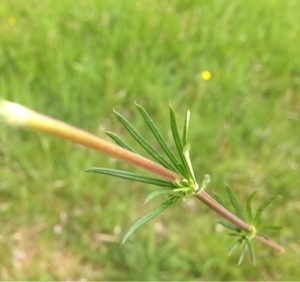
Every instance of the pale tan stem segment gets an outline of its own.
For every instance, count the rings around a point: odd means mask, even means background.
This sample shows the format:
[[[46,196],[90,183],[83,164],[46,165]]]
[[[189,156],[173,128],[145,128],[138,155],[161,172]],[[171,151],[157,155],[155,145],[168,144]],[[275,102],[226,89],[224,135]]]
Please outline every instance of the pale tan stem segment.
[[[269,246],[278,251],[283,252],[285,251],[284,247],[283,247],[275,242],[260,235],[256,235],[255,238]]]
[[[105,140],[85,131],[55,119],[31,110],[28,110],[27,114],[28,114],[26,122],[24,126],[58,136],[92,149],[98,150],[111,156],[125,161],[161,176],[162,177],[168,180],[173,181],[180,179],[180,177],[175,173],[154,162],[134,153],[124,149],[123,148]]]

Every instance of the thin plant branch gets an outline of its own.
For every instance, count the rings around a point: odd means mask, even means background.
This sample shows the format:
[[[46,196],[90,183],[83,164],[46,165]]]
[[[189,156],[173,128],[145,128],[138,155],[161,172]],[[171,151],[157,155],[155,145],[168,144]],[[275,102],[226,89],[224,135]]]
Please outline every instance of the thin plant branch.
[[[175,182],[181,179],[181,176],[156,163],[141,156],[100,138],[92,134],[63,122],[34,111],[20,105],[3,100],[0,99],[0,121],[37,130],[57,136],[82,145],[89,148],[99,151],[116,158],[123,160],[160,176],[169,181]],[[251,233],[253,231],[253,227],[246,223],[221,205],[208,194],[204,190],[193,194],[195,197],[222,217],[244,231]],[[257,234],[254,235],[258,240],[279,251],[283,251],[284,248],[271,240]]]
[[[18,104],[0,100],[0,103],[5,103],[6,108],[8,108],[8,112],[0,112],[0,116],[2,116],[3,121],[13,125],[22,126],[58,136],[59,137],[95,150],[100,151],[115,158],[120,159],[154,173],[168,180],[174,181],[180,179],[178,175],[162,166],[150,160],[105,140],[83,130],[53,118],[29,109]],[[13,114],[14,119],[10,118]]]
[[[204,191],[200,191],[202,192],[195,193],[194,196],[203,203],[207,206],[209,207],[222,217],[241,229],[247,232],[251,232],[252,228],[249,224],[246,223],[235,215],[226,209],[215,200],[207,193]]]
[[[195,193],[194,196],[203,203],[225,219],[241,229],[247,232],[251,232],[252,228],[252,226],[246,223],[235,215],[226,209],[216,201],[207,193],[204,191],[200,191],[202,192]],[[283,252],[284,252],[284,247],[283,247],[275,242],[260,235],[255,234],[255,238],[267,245],[278,251]]]

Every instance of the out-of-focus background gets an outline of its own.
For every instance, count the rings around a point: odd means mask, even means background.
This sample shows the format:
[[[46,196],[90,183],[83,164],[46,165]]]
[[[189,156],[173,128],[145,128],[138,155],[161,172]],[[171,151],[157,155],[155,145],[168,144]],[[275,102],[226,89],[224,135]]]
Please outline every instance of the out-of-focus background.
[[[264,217],[266,222],[285,226],[280,232],[268,234],[287,249],[285,253],[279,253],[258,242],[254,243],[257,256],[257,266],[252,265],[248,255],[242,266],[236,266],[238,254],[227,257],[227,250],[235,240],[214,223],[218,216],[194,199],[177,204],[136,232],[124,247],[119,248],[121,237],[135,220],[159,202],[143,206],[146,194],[158,188],[103,176],[84,173],[84,169],[94,166],[104,166],[138,172],[142,171],[101,154],[50,136],[35,132],[0,126],[0,280],[252,280],[297,280],[300,276],[299,216],[300,208],[300,97],[300,26],[299,21],[300,1],[293,0],[239,1],[146,0],[142,1],[102,0],[59,1],[33,0],[29,1],[1,0],[0,5],[0,95],[7,99],[24,105],[82,128],[104,138],[103,129],[117,132],[131,144],[136,145],[115,118],[112,109],[116,109],[130,119],[146,137],[149,133],[134,105],[135,100],[147,109],[165,136],[170,140],[168,106],[170,101],[177,114],[181,129],[186,110],[191,109],[190,143],[192,159],[196,175],[210,174],[213,180],[206,191],[212,195],[216,192],[225,196],[225,182],[229,183],[242,204],[256,190],[255,206],[275,195],[283,196],[268,208]],[[209,71],[212,77],[203,76],[203,71]]]

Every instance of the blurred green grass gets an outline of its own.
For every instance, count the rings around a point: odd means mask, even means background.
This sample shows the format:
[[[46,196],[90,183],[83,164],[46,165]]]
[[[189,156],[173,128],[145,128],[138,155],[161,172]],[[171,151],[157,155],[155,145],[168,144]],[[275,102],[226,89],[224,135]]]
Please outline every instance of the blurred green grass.
[[[82,171],[90,166],[107,166],[137,171],[130,166],[56,138],[38,133],[1,126],[0,143],[0,256],[1,260],[0,275],[1,280],[73,280],[298,280],[300,276],[299,218],[300,108],[300,74],[298,1],[271,0],[261,1],[168,1],[108,1],[58,1],[34,0],[30,1],[2,0],[0,6],[0,95],[6,98],[85,129],[103,137],[103,127],[125,136],[125,132],[113,116],[112,107],[126,115],[146,136],[148,132],[134,106],[134,99],[148,110],[168,138],[169,126],[167,106],[170,101],[182,120],[187,109],[192,110],[190,136],[192,158],[196,174],[210,173],[212,182],[207,191],[224,194],[224,182],[230,183],[242,203],[253,190],[258,190],[257,204],[278,193],[284,197],[266,211],[265,220],[285,226],[279,234],[271,234],[272,238],[286,247],[286,252],[281,255],[256,241],[258,265],[252,267],[249,257],[242,266],[236,267],[237,255],[227,258],[227,249],[233,241],[215,226],[215,215],[193,199],[172,208],[137,232],[123,248],[119,248],[120,239],[132,222],[151,207],[142,205],[144,198],[153,188],[103,176],[87,174]],[[211,81],[204,81],[200,75],[206,69],[212,73]]]

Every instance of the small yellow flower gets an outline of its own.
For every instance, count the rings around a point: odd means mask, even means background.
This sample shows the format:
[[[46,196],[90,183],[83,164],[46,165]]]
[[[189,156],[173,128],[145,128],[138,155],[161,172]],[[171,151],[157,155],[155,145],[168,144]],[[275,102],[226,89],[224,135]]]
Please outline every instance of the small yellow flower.
[[[206,70],[207,71],[203,71],[201,75],[203,79],[203,80],[208,81],[212,78],[212,76],[211,72]]]
[[[15,25],[16,23],[16,19],[14,17],[10,17],[8,20],[8,24],[11,26]]]

